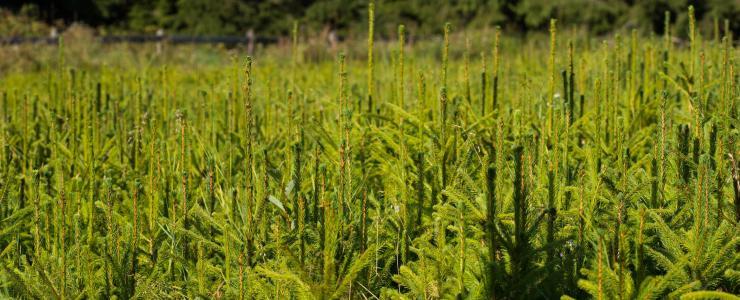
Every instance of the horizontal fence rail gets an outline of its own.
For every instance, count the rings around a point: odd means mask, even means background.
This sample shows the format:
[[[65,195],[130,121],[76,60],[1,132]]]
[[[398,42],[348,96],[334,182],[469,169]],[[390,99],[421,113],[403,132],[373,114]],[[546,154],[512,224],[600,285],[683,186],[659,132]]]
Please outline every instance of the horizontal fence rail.
[[[41,43],[46,44],[58,44],[58,38],[48,37],[22,37],[16,36],[14,37],[0,37],[0,45],[5,44],[11,45],[24,44],[37,44]]]
[[[103,44],[131,43],[132,44],[158,43],[175,44],[223,44],[229,46],[257,44],[272,44],[277,43],[282,39],[288,42],[287,37],[269,36],[201,36],[179,35],[115,35],[111,36],[98,36],[93,39]],[[59,43],[59,37],[25,36],[0,36],[0,46],[5,45],[38,44],[42,44],[55,45]],[[411,44],[415,40],[427,40],[440,37],[435,35],[408,37]],[[673,37],[673,44],[685,46],[689,42],[677,37]],[[340,42],[345,40],[345,36],[335,36],[334,42]],[[733,39],[732,45],[740,45],[740,40]],[[382,38],[375,38],[376,42],[389,41]],[[606,35],[601,38],[608,38]]]
[[[272,36],[257,36],[253,37],[235,36],[198,36],[176,35],[159,36],[157,35],[124,35],[120,36],[102,36],[94,38],[104,44],[127,43],[132,43],[136,44],[145,43],[153,43],[162,42],[172,44],[215,44],[236,45],[243,44],[247,45],[251,43],[260,44],[268,44],[277,43],[280,38]],[[15,36],[13,37],[0,37],[0,45],[35,44],[59,44],[59,37],[29,37]]]

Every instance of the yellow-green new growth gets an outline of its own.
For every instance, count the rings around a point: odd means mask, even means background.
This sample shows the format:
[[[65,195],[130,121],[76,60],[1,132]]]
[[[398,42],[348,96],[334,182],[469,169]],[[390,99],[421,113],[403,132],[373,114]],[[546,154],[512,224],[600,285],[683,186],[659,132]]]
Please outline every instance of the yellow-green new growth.
[[[495,31],[493,54],[492,73],[493,71],[492,84],[492,111],[496,111],[498,104],[498,88],[499,76],[500,46],[501,28],[498,26],[496,26]]]
[[[550,22],[549,33],[550,31],[550,51],[548,63],[549,84],[548,85],[548,101],[547,105],[548,109],[548,132],[550,139],[552,139],[555,131],[554,109],[555,79],[555,58],[556,36],[556,19],[551,19]]]
[[[447,80],[448,64],[449,42],[449,34],[451,29],[451,25],[448,21],[444,26],[444,43],[442,63],[443,64],[442,69],[442,87],[445,88],[447,87]]]
[[[368,53],[367,64],[368,70],[367,79],[368,97],[367,95],[368,107],[368,112],[371,113],[372,111],[372,107],[374,84],[374,69],[373,52],[374,44],[373,46],[374,32],[374,1],[371,1],[368,7],[368,32],[367,49]]]
[[[295,90],[296,73],[296,69],[298,56],[298,22],[294,20],[292,31],[292,39],[291,62],[291,86],[292,84],[291,90]]]
[[[694,68],[696,55],[695,26],[695,18],[694,9],[693,5],[688,6],[689,30],[690,54],[690,60],[689,64],[690,76],[695,77]],[[689,92],[691,92],[691,86],[689,86]]]
[[[399,107],[404,108],[404,96],[405,92],[404,85],[404,59],[405,37],[405,26],[400,24],[398,28],[399,48],[399,68],[398,72],[399,88]]]

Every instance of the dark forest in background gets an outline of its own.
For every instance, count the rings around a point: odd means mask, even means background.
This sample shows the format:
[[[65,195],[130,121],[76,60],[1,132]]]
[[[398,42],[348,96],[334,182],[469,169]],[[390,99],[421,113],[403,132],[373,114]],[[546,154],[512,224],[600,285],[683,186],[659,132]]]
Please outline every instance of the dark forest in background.
[[[129,32],[150,33],[162,28],[170,32],[203,35],[243,35],[249,28],[266,35],[288,35],[294,20],[310,31],[335,30],[346,36],[365,33],[366,24],[357,21],[366,18],[368,0],[266,0],[67,0],[63,1],[47,0],[24,1],[20,0],[4,0],[0,5],[13,13],[52,24],[64,25],[79,22],[110,32]],[[724,28],[724,19],[729,20],[730,29],[736,33],[740,32],[740,0],[713,0],[699,1],[677,0],[462,0],[455,1],[442,0],[376,0],[376,32],[382,36],[394,36],[395,26],[403,22],[412,33],[420,35],[441,33],[443,22],[448,21],[457,26],[480,28],[500,25],[508,32],[523,32],[545,29],[551,17],[561,20],[563,24],[571,24],[585,28],[597,35],[624,28],[636,28],[645,32],[663,33],[664,12],[671,11],[677,30],[687,27],[686,15],[682,13],[688,5],[694,5],[699,25],[706,30],[712,30],[716,24]]]

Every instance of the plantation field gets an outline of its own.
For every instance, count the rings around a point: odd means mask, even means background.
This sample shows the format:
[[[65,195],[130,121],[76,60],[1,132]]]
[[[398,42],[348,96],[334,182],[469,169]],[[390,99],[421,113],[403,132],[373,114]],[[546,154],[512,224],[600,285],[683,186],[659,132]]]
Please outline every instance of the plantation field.
[[[626,31],[600,37],[563,29],[552,19],[549,35],[510,36],[497,29],[467,33],[444,23],[444,37],[409,43],[401,25],[396,40],[374,43],[371,12],[368,41],[342,43],[337,52],[313,55],[295,26],[292,44],[259,49],[254,55],[215,50],[204,60],[122,62],[120,55],[108,55],[94,63],[80,63],[65,43],[46,51],[34,68],[9,68],[0,78],[0,298],[43,299],[543,299],[738,299],[740,292],[740,130],[738,52],[727,24],[719,22],[711,33],[695,29],[692,8],[688,8],[689,30],[670,30],[662,37]],[[185,57],[190,48],[171,48],[166,50]]]

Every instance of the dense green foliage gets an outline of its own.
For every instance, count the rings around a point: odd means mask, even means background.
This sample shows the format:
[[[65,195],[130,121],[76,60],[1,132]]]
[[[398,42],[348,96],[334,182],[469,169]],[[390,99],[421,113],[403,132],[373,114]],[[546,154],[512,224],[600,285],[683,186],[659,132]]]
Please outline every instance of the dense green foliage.
[[[469,38],[456,34],[453,25],[441,25],[444,40],[406,45],[406,27],[397,28],[398,42],[374,44],[372,34],[367,41],[368,50],[339,53],[334,61],[309,60],[297,38],[289,49],[271,49],[222,65],[73,65],[63,44],[40,71],[11,71],[0,79],[0,296],[48,299],[97,298],[350,299],[529,299],[578,298],[613,299],[714,298],[735,299],[740,290],[740,181],[738,53],[728,32],[673,31],[691,42],[675,46],[671,37],[618,36],[604,41],[558,33],[556,21],[550,20],[550,40],[508,38],[497,30]]]
[[[51,22],[62,19],[67,22],[80,21],[96,27],[101,26],[108,29],[151,33],[160,28],[173,32],[196,34],[220,34],[243,35],[251,28],[262,35],[289,35],[291,21],[300,21],[307,30],[315,32],[325,29],[337,29],[345,35],[363,35],[366,28],[356,20],[367,16],[366,0],[274,0],[270,1],[248,0],[223,0],[219,1],[203,0],[84,0],[62,1],[36,0],[8,0],[1,3],[15,12]],[[682,12],[689,5],[695,5],[697,18],[703,28],[711,28],[714,20],[731,19],[731,28],[736,34],[740,32],[740,2],[723,0],[698,1],[690,0],[613,1],[599,0],[474,0],[458,1],[436,0],[378,0],[377,34],[384,37],[394,36],[396,24],[404,23],[415,36],[441,33],[440,20],[446,20],[459,27],[480,28],[501,24],[506,31],[547,30],[549,18],[556,18],[570,26],[583,26],[595,33],[605,33],[617,28],[625,27],[663,33],[663,12],[667,10],[680,17],[676,18],[678,28],[687,29],[688,20]]]

